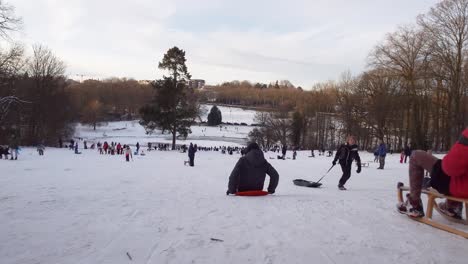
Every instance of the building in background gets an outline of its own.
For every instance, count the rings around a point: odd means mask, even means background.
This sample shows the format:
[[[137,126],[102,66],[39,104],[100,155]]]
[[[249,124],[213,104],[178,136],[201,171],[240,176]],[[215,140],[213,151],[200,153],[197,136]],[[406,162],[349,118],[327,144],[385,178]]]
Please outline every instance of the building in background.
[[[199,79],[191,79],[189,82],[189,87],[193,89],[202,89],[205,85],[205,80]]]

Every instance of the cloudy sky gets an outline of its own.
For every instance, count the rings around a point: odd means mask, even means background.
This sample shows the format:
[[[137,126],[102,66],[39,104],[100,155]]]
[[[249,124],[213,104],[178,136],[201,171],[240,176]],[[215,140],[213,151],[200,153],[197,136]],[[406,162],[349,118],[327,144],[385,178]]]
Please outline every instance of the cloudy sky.
[[[16,13],[23,18],[24,24],[22,32],[17,38],[26,45],[42,44],[47,46],[66,62],[69,77],[75,78],[79,75],[85,75],[93,78],[128,77],[139,79],[156,79],[162,74],[157,68],[157,63],[169,48],[176,46],[186,51],[189,70],[194,78],[201,78],[212,84],[233,80],[248,80],[256,82],[268,82],[276,80],[287,79],[308,89],[316,82],[337,79],[343,71],[358,73],[365,69],[367,56],[372,47],[400,25],[414,23],[416,15],[427,12],[438,0],[243,0],[175,0],[169,1],[155,0],[10,0],[6,1],[16,7]]]

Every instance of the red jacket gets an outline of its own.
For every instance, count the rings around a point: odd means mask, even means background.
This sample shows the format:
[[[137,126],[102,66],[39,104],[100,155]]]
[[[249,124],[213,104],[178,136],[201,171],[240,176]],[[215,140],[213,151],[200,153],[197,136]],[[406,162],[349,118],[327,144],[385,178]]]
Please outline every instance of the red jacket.
[[[461,198],[468,198],[468,128],[463,131],[463,132],[461,137],[451,149],[447,155],[443,158],[442,163],[442,169],[447,175],[451,177],[450,184],[450,195]]]

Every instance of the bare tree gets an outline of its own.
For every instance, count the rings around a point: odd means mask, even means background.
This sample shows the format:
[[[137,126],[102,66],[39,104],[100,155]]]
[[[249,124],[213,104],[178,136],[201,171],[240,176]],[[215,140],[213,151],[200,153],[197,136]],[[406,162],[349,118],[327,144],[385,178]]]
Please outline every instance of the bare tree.
[[[412,27],[400,27],[397,32],[387,35],[384,43],[376,47],[370,58],[370,65],[379,68],[384,69],[389,75],[401,78],[402,80],[403,94],[409,99],[402,105],[407,105],[406,112],[406,133],[405,145],[409,137],[414,144],[421,146],[424,144],[425,133],[420,125],[421,122],[420,117],[420,99],[422,86],[421,81],[426,75],[428,65],[427,61],[429,55],[426,48],[426,41],[425,32],[416,29]]]
[[[462,105],[463,99],[466,89],[462,87],[463,81],[463,72],[468,36],[468,0],[444,0],[434,6],[427,15],[422,15],[418,17],[418,23],[430,37],[431,50],[431,59],[434,60],[434,64],[440,66],[439,72],[448,82],[447,104],[448,108],[446,127],[445,146],[451,145],[455,141],[459,131],[463,129],[465,124],[463,118],[466,108]]]
[[[14,7],[10,5],[5,3],[4,1],[0,0],[0,36],[4,39],[8,39],[10,38],[10,34],[12,31],[16,31],[20,29],[22,25],[22,19],[18,17],[15,16],[14,11]]]

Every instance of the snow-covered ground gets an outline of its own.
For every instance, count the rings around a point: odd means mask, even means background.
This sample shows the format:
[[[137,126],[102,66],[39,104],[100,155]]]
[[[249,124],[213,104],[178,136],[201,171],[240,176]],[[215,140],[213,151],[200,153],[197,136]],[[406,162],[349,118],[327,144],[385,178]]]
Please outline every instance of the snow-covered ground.
[[[136,121],[121,121],[119,122],[111,122],[99,127],[95,130],[91,127],[77,124],[75,134],[75,138],[82,138],[90,142],[106,141],[111,142],[119,142],[123,144],[129,144],[133,145],[138,142],[144,146],[148,142],[168,143],[172,142],[172,135],[168,134],[161,134],[159,130],[149,135],[145,133],[145,129]],[[200,146],[237,146],[244,145],[247,141],[248,133],[254,128],[250,126],[245,126],[223,125],[222,128],[196,125],[191,127],[192,132],[186,140],[178,139],[176,144],[188,144],[191,142]]]
[[[147,142],[168,143],[172,143],[172,136],[169,134],[163,134],[159,131],[154,131],[151,135],[146,134],[145,129],[139,124],[138,120],[130,121],[110,122],[98,127],[94,130],[92,127],[79,124],[76,125],[75,137],[84,139],[91,143],[101,141],[116,142],[133,145],[138,142],[144,146]],[[207,147],[214,146],[241,146],[246,144],[249,132],[254,128],[251,126],[229,125],[222,125],[222,127],[213,127],[201,125],[196,125],[191,127],[192,132],[186,140],[178,139],[176,144],[187,144],[192,143]],[[223,122],[238,123],[245,123],[249,125],[254,123],[254,117],[257,111],[249,110],[245,110],[240,108],[219,106],[219,108],[222,112]],[[211,105],[202,105],[203,110],[202,121],[206,121]]]
[[[222,114],[222,121],[228,123],[226,122],[233,123],[245,123],[249,125],[253,123],[254,123],[254,119],[255,115],[257,112],[253,110],[248,110],[240,108],[234,107],[221,106],[217,106],[221,112]],[[207,121],[207,117],[212,105],[202,105],[202,109],[204,114],[201,117],[203,121]]]
[[[274,195],[262,197],[238,197],[225,195],[229,173],[240,155],[229,156],[216,152],[197,152],[194,167],[183,166],[183,161],[187,159],[186,154],[175,152],[151,152],[144,156],[135,156],[133,162],[124,162],[123,156],[104,156],[92,150],[84,150],[80,156],[66,149],[46,149],[45,156],[38,156],[34,149],[24,148],[18,161],[0,160],[0,264],[69,263],[273,263],[468,263],[467,240],[416,222],[396,212],[396,182],[401,181],[408,183],[407,165],[398,163],[398,155],[388,157],[385,171],[377,170],[375,163],[358,174],[354,172],[347,185],[349,191],[339,191],[336,186],[340,175],[340,168],[333,169],[323,181],[323,187],[319,189],[299,187],[292,184],[292,180],[298,178],[316,180],[331,166],[331,158],[322,157],[308,158],[309,152],[299,152],[297,160],[268,159],[280,174],[279,185]],[[374,158],[368,154],[362,154],[364,162]],[[445,221],[435,213],[436,220]],[[277,156],[270,152],[267,157]]]

